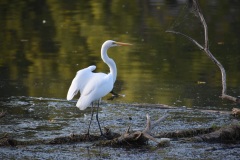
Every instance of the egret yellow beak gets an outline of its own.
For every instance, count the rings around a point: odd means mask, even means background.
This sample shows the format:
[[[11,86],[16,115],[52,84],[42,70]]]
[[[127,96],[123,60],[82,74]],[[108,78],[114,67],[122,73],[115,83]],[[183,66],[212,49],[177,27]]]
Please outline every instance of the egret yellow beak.
[[[115,42],[115,44],[122,46],[131,46],[133,44],[120,42]]]

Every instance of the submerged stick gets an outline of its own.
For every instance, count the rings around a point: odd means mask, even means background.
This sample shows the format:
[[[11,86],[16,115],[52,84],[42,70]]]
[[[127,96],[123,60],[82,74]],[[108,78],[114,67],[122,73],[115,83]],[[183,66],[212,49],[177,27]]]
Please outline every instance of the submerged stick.
[[[225,99],[227,99],[234,102],[239,103],[240,103],[240,99],[229,95],[227,95],[226,75],[226,74],[225,70],[223,66],[212,54],[209,49],[208,31],[208,27],[201,10],[197,0],[193,0],[193,6],[195,10],[196,10],[202,24],[204,29],[204,35],[205,41],[204,46],[203,46],[197,42],[197,41],[190,37],[180,32],[172,31],[168,30],[165,32],[181,35],[189,40],[199,47],[200,49],[204,51],[209,58],[218,66],[221,72],[222,78],[222,94],[220,97],[220,98]]]

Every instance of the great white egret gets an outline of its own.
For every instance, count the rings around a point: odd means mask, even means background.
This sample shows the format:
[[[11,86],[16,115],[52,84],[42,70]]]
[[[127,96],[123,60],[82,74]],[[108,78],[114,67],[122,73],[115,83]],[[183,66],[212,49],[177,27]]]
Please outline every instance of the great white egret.
[[[117,68],[115,63],[113,59],[109,58],[107,54],[107,50],[111,47],[120,46],[128,46],[132,44],[127,43],[117,42],[112,40],[108,40],[103,43],[103,44],[101,48],[101,57],[104,62],[108,65],[110,69],[110,73],[107,74],[103,73],[93,73],[93,72],[96,68],[97,67],[93,65],[78,71],[75,77],[72,82],[67,94],[67,100],[71,100],[80,90],[80,97],[77,102],[76,106],[81,110],[83,110],[87,108],[92,102],[92,108],[91,117],[87,133],[88,136],[91,123],[93,116],[93,102],[97,100],[97,110],[96,117],[101,134],[102,135],[103,135],[98,118],[98,116],[99,100],[110,92],[112,91],[117,75]]]

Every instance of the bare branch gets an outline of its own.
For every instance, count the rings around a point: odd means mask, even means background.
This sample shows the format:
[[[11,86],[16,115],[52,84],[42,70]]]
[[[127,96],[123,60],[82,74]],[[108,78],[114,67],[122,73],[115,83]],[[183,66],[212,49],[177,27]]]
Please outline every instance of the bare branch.
[[[196,45],[202,50],[204,50],[204,47],[197,42],[197,41],[190,37],[180,32],[173,31],[169,30],[168,30],[165,32],[172,33],[184,36],[186,38],[192,42]]]
[[[192,42],[196,45],[202,50],[206,53],[206,54],[219,68],[221,72],[222,78],[222,96],[220,96],[221,98],[226,99],[233,101],[237,103],[240,103],[240,99],[238,98],[233,97],[226,94],[227,89],[226,82],[226,74],[225,70],[223,66],[212,54],[209,49],[208,31],[208,27],[205,20],[200,8],[199,4],[197,0],[193,0],[193,5],[194,9],[197,13],[200,19],[204,29],[205,44],[204,46],[200,45],[197,41],[190,37],[182,33],[174,31],[167,31],[165,32],[172,33],[184,36],[186,38]]]
[[[197,0],[193,0],[193,5],[194,5],[199,16],[204,28],[205,42],[205,49],[208,50],[209,49],[208,36],[208,27],[205,20],[201,10],[199,4]]]
[[[226,74],[225,70],[223,66],[211,53],[208,49],[206,51],[206,49],[204,50],[206,54],[219,68],[221,72],[222,76],[222,96],[226,94],[227,87],[226,86]]]
[[[231,95],[223,94],[224,95],[220,96],[220,98],[225,99],[227,99],[235,102],[239,104],[240,103],[240,99],[235,97],[229,96]]]
[[[151,128],[152,129],[158,125],[158,123],[163,121],[170,115],[168,114],[165,115],[161,117],[157,120],[152,123]]]
[[[146,115],[147,121],[145,130],[142,132],[149,132],[147,131],[151,130],[151,124],[150,117],[147,113]]]
[[[149,133],[154,127],[158,125],[158,123],[164,121],[169,115],[168,114],[164,115],[157,120],[155,121],[151,124],[150,116],[148,114],[146,115],[147,119],[147,123],[146,127],[143,132],[145,133]]]

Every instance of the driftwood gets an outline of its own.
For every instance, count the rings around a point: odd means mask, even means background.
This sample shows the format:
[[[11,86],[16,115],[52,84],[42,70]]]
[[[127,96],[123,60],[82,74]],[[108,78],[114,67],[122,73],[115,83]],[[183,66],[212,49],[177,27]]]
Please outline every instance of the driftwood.
[[[202,142],[221,143],[239,143],[240,141],[240,122],[238,121],[232,124],[221,127],[198,128],[194,129],[181,130],[179,131],[165,132],[159,133],[159,134],[155,136],[155,138],[162,137],[166,137],[174,139],[179,139],[184,142]]]
[[[99,141],[94,145],[109,146],[132,146],[148,144],[146,143],[150,140],[151,140],[162,145],[162,141],[158,142],[152,135],[151,137],[151,130],[160,122],[166,119],[168,115],[165,115],[160,118],[156,121],[152,123],[151,122],[150,117],[147,113],[147,121],[146,128],[142,131],[130,131],[130,127],[128,127],[125,133],[121,134],[113,132],[109,129],[108,128],[104,128],[104,137],[94,136],[90,135],[92,136],[89,137],[85,135],[72,135],[68,137],[60,137],[50,141],[49,143],[52,144],[59,144],[75,142],[92,141]]]
[[[155,137],[158,138],[164,137],[169,138],[175,139],[191,137],[200,135],[204,134],[208,134],[213,132],[221,128],[219,127],[211,127],[207,128],[198,128],[182,130],[178,130],[170,132],[162,132],[156,135]]]
[[[240,141],[240,125],[239,121],[232,124],[226,126],[220,127],[200,128],[196,129],[180,130],[182,131],[164,132],[160,133],[155,137],[166,137],[174,139],[179,139],[184,142],[202,142],[221,143],[239,143]]]
[[[184,142],[200,142],[223,143],[240,143],[240,122],[238,121],[232,124],[221,127],[198,128],[194,129],[180,130],[169,132],[161,132],[155,135],[151,135],[151,130],[160,122],[166,119],[168,115],[163,116],[156,121],[151,123],[149,116],[147,114],[147,121],[146,128],[142,131],[131,131],[129,126],[125,133],[121,134],[113,132],[109,129],[105,128],[104,133],[104,137],[96,135],[87,136],[84,134],[72,134],[68,136],[57,137],[53,139],[43,140],[20,141],[15,139],[10,136],[12,135],[5,134],[0,137],[0,146],[8,146],[31,145],[46,145],[63,144],[67,144],[83,142],[93,142],[94,145],[101,146],[126,147],[139,146],[148,144],[149,139],[150,140],[156,143],[160,147],[164,147],[170,145],[170,140],[169,138],[183,141]],[[159,137],[161,140],[159,141]]]
[[[151,130],[160,122],[166,119],[168,115],[163,116],[156,121],[152,123],[151,122],[150,117],[147,113],[147,121],[146,128],[142,131],[130,131],[130,127],[128,127],[128,128],[125,133],[124,133],[118,137],[114,138],[115,139],[100,142],[98,145],[111,146],[133,146],[147,144],[149,139],[157,143],[159,147],[160,146],[164,146],[164,144],[168,143],[165,139],[162,141],[158,142],[151,134]]]
[[[233,108],[232,111],[232,115],[236,117],[240,117],[240,109],[236,108]]]
[[[112,132],[108,129],[107,129],[105,134],[105,138],[95,135],[91,135],[90,139],[85,136],[87,135],[72,135],[64,137],[58,137],[51,140],[43,140],[23,141],[19,141],[12,138],[6,134],[0,137],[0,146],[9,146],[30,145],[34,145],[43,144],[47,145],[62,144],[68,144],[82,142],[90,142],[88,141],[94,142],[95,145],[100,146],[126,147],[139,146],[147,144],[150,139],[158,144],[156,145],[161,147],[168,146],[170,142],[168,138],[180,140],[183,142],[200,142],[223,143],[240,143],[240,122],[234,122],[236,123],[221,127],[200,128],[176,131],[168,132],[163,132],[158,134],[154,136],[150,135],[147,128],[142,131],[130,131],[128,127],[126,132],[120,135],[120,134]],[[161,140],[157,142],[157,138],[161,138]]]
[[[233,124],[220,128],[220,129],[215,131],[208,134],[199,135],[189,139],[189,140],[197,142],[208,142],[231,143],[235,143],[239,142],[240,138],[240,125],[238,121],[238,124]]]
[[[149,114],[147,115],[146,126],[142,131],[132,131],[129,126],[124,134],[116,133],[107,128],[104,128],[104,137],[96,135],[90,135],[90,137],[83,134],[72,134],[68,136],[57,137],[53,139],[34,140],[30,140],[22,141],[15,139],[7,133],[0,135],[0,146],[8,146],[31,145],[45,145],[66,144],[88,142],[93,142],[94,145],[101,146],[126,147],[139,146],[148,144],[149,139],[150,140],[156,143],[158,147],[162,147],[169,146],[170,142],[169,138],[174,139],[179,139],[185,141],[192,141],[197,142],[201,141],[212,142],[233,142],[240,141],[240,122],[220,128],[221,127],[197,128],[184,130],[180,130],[169,132],[161,132],[157,134],[153,135],[151,133],[152,129],[169,116],[165,115],[161,117],[155,122],[151,122]],[[156,104],[148,105],[148,107],[154,107],[158,108],[171,109],[176,108],[169,106]],[[235,108],[232,112],[233,116],[239,115],[240,109]],[[200,110],[203,112],[219,112],[231,115],[230,112],[214,111],[204,110]],[[140,104],[134,104],[139,107],[146,105]],[[7,112],[2,112],[4,116]]]
[[[225,70],[223,66],[212,54],[209,49],[208,31],[208,27],[205,20],[201,10],[199,4],[197,0],[192,0],[192,6],[193,10],[197,12],[198,16],[199,17],[204,29],[204,36],[205,42],[203,46],[197,42],[197,41],[190,37],[180,32],[173,31],[171,30],[167,30],[166,32],[177,34],[182,36],[186,38],[192,42],[196,45],[202,50],[206,53],[206,54],[213,62],[214,63],[218,66],[221,72],[222,78],[222,95],[219,97],[223,99],[227,99],[237,103],[240,104],[240,99],[239,97],[235,97],[228,95],[227,94],[226,78],[226,74]]]
[[[19,141],[14,139],[10,136],[8,134],[4,134],[0,139],[0,146],[11,146],[26,145],[47,144],[61,144],[81,142],[85,142],[89,141],[94,142],[98,145],[104,146],[108,145],[109,146],[132,146],[148,144],[146,143],[150,140],[151,140],[155,142],[160,146],[164,146],[169,143],[167,139],[163,139],[163,140],[159,142],[151,135],[151,131],[159,122],[164,121],[167,117],[169,115],[165,115],[160,118],[156,121],[155,122],[151,122],[150,117],[147,113],[147,121],[146,128],[142,131],[130,131],[130,126],[125,133],[121,134],[112,132],[110,129],[105,128],[105,130],[104,137],[93,135],[87,136],[89,135],[85,135],[79,134],[81,135],[72,134],[69,136],[58,137],[51,140],[46,140],[24,141]]]

